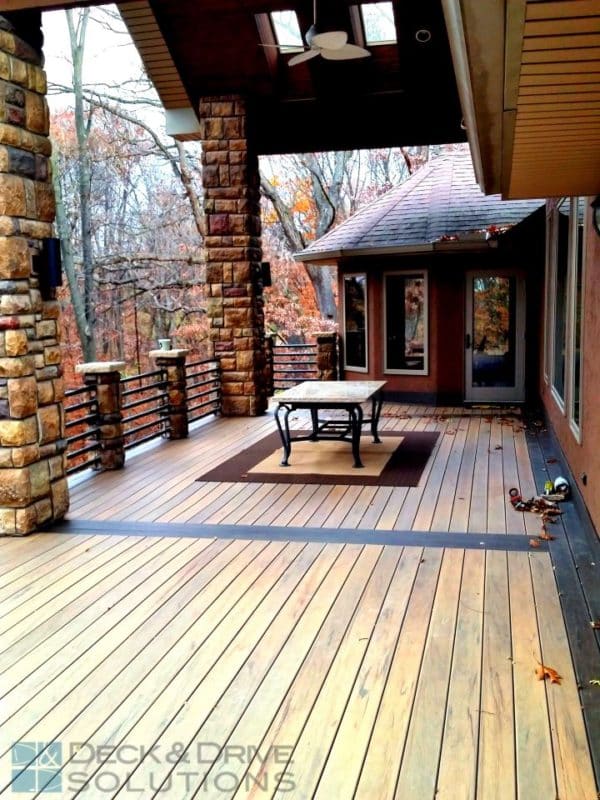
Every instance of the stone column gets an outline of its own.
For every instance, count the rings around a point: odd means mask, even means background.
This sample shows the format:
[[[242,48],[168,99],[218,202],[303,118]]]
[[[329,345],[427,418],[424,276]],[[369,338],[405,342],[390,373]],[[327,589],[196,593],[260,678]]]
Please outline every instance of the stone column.
[[[338,380],[337,355],[337,345],[338,337],[336,333],[316,333],[317,349],[317,362],[318,380],[325,381],[333,381]]]
[[[64,392],[59,344],[59,309],[56,300],[42,300],[37,276],[32,269],[32,256],[41,250],[42,239],[53,235],[54,199],[49,170],[50,143],[48,137],[49,120],[45,97],[46,81],[42,66],[40,12],[29,12],[0,15],[0,533],[25,534],[65,515],[69,503],[66,476],[63,400]]]
[[[123,467],[125,459],[122,418],[121,379],[120,370],[125,367],[125,362],[116,362],[90,362],[77,365],[76,372],[82,374],[85,384],[94,390],[97,402],[98,412],[100,470],[115,470]]]
[[[186,360],[189,350],[185,349],[174,349],[169,351],[157,350],[150,351],[149,356],[155,363],[157,368],[163,370],[167,377],[169,439],[183,439],[188,437],[187,393],[186,382]]]
[[[205,249],[207,266],[206,280],[209,297],[207,311],[211,326],[210,337],[214,344],[214,353],[221,361],[222,373],[223,415],[255,415],[265,412],[267,405],[264,347],[264,321],[261,272],[260,207],[258,160],[248,139],[246,102],[239,96],[204,97],[200,104],[203,150],[204,207],[206,220]]]

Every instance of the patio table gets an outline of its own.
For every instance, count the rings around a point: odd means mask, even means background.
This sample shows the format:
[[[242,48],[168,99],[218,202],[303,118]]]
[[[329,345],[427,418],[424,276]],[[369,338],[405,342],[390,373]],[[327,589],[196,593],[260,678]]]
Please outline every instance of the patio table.
[[[283,450],[282,466],[288,466],[292,448],[292,443],[297,441],[338,440],[351,442],[355,468],[363,467],[360,457],[360,438],[363,425],[370,425],[374,443],[379,443],[378,426],[382,403],[382,390],[387,381],[306,381],[277,395],[278,406],[275,411],[275,418],[282,442]],[[310,410],[312,426],[311,432],[307,435],[291,436],[289,425],[289,413],[299,409]],[[324,410],[339,410],[347,412],[348,419],[321,419],[320,412]],[[371,417],[365,417],[361,406],[371,400]]]

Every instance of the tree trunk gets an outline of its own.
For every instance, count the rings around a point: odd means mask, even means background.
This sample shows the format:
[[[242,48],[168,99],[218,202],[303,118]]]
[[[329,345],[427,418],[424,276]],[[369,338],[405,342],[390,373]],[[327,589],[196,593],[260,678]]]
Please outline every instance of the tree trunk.
[[[61,250],[62,262],[69,286],[76,325],[82,349],[83,361],[94,361],[93,353],[87,347],[87,325],[84,301],[78,283],[71,243],[69,227],[65,210],[61,184],[58,178],[58,170],[53,157],[52,162],[52,176],[53,186],[56,202],[56,218],[55,223],[61,243]]]
[[[333,289],[334,273],[333,268],[324,266],[317,266],[310,264],[304,264],[305,268],[314,289],[318,308],[322,317],[326,319],[336,321],[337,317],[337,310],[335,296]]]
[[[89,17],[89,9],[83,9],[76,28],[72,11],[66,11],[73,65],[73,88],[75,104],[74,112],[77,143],[78,186],[83,273],[84,284],[83,299],[85,318],[85,329],[82,347],[86,361],[93,361],[96,357],[95,328],[96,322],[94,287],[94,268],[92,244],[92,228],[90,202],[91,194],[91,170],[89,161],[88,144],[89,129],[91,118],[85,119],[83,92],[83,57],[87,24]]]

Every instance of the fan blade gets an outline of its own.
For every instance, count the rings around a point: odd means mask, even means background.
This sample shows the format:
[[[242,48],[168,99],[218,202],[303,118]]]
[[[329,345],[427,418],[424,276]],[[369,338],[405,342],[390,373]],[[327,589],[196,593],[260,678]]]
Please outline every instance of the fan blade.
[[[331,31],[329,32],[317,33],[312,36],[311,44],[321,48],[335,50],[342,48],[348,42],[348,34],[344,31]]]
[[[310,49],[291,58],[288,63],[288,66],[293,66],[308,60],[315,57],[315,56],[319,55],[320,51],[316,49]]]
[[[325,49],[321,50],[321,55],[328,60],[350,60],[368,57],[371,55],[370,51],[358,46],[350,44],[347,44],[342,47],[337,49]]]

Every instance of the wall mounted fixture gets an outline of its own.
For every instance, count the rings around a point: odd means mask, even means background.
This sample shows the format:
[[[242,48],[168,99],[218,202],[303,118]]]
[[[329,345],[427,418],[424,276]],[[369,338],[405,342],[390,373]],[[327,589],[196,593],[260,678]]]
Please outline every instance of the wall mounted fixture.
[[[598,236],[600,236],[600,194],[591,202],[592,216],[592,223],[595,231]]]
[[[62,285],[62,265],[60,243],[60,239],[56,238],[46,238],[41,240],[41,251],[33,257],[33,269],[37,273],[39,281],[40,291],[44,300],[49,300],[54,299],[55,293],[55,288]]]

